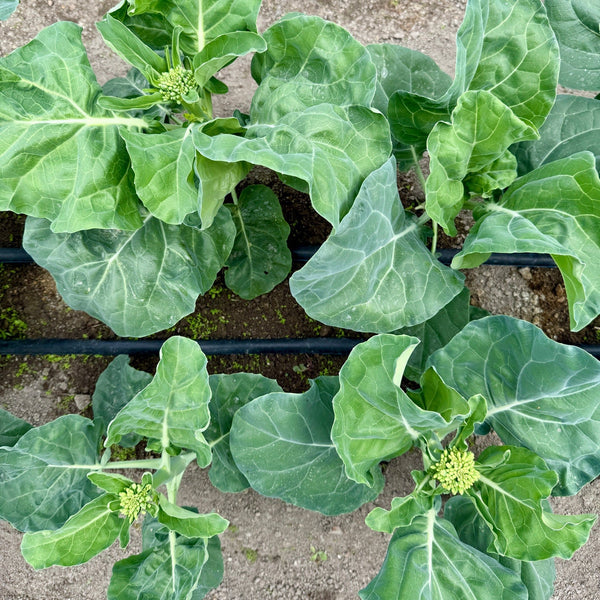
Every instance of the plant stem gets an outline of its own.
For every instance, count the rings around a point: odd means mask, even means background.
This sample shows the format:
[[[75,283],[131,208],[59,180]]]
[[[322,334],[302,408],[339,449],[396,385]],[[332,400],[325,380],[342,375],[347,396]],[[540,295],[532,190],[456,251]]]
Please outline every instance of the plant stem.
[[[438,224],[434,222],[432,227],[433,231],[433,235],[431,248],[431,252],[434,256],[435,255],[437,246],[438,234]]]
[[[236,192],[235,189],[232,189],[231,191],[231,195],[234,203],[237,207],[238,205],[238,197]]]
[[[414,146],[410,145],[411,151],[414,162],[415,171],[420,183],[423,193],[425,194],[426,185],[426,181],[425,179],[419,163],[419,159],[415,150]]]
[[[128,461],[111,461],[105,465],[101,466],[99,470],[112,469],[121,469],[125,468],[138,469],[158,469],[162,464],[162,459],[147,459]]]

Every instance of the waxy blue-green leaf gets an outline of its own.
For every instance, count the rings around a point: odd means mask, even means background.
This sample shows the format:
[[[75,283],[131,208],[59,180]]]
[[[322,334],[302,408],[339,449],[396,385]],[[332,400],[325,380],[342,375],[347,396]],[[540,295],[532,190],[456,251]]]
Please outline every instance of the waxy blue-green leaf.
[[[105,43],[124,60],[137,69],[148,79],[156,78],[159,74],[168,70],[167,60],[155,52],[122,23],[110,14],[106,14],[102,21],[95,24]]]
[[[160,2],[153,0],[129,0],[129,15],[137,16],[146,13],[157,13],[164,16],[172,27],[180,26],[182,30],[180,41],[181,50],[186,54],[193,56],[201,51],[211,41],[224,34],[237,31],[251,31],[256,32],[256,22],[261,0],[213,0],[209,2],[202,0],[187,0],[183,2],[176,0],[164,0]]]
[[[125,405],[152,380],[152,376],[148,373],[135,369],[129,365],[129,356],[121,355],[116,357],[100,375],[97,380],[95,389],[92,398],[92,405],[95,422],[101,424],[101,431],[104,436],[109,423]],[[127,436],[119,441],[121,446],[133,446],[140,440],[139,436]]]
[[[429,136],[427,146],[430,156],[430,174],[426,182],[426,207],[428,215],[452,235],[456,235],[454,220],[470,191],[463,181],[470,175],[484,174],[490,167],[494,172],[494,177],[488,180],[486,188],[473,190],[479,195],[490,197],[494,189],[508,187],[516,177],[516,159],[507,149],[515,142],[537,138],[536,132],[528,125],[517,117],[512,110],[495,97],[490,91],[467,91],[460,97],[451,117],[452,123],[441,122],[436,125]],[[498,160],[503,168],[498,170]]]
[[[217,535],[206,540],[206,547],[208,554],[208,558],[202,567],[202,571],[197,586],[191,596],[190,600],[201,600],[212,589],[219,586],[223,578],[223,560],[219,538]],[[147,550],[153,548],[161,549],[169,541],[170,531],[166,526],[158,522],[156,518],[146,515],[142,525],[142,550]],[[187,508],[197,512],[195,508]],[[185,540],[179,539],[180,543]],[[179,536],[175,536],[177,541]]]
[[[542,458],[525,448],[504,446],[486,447],[475,463],[480,478],[465,492],[473,501],[479,513],[493,533],[493,539],[488,549],[502,555],[521,560],[534,561],[557,557],[567,559],[587,541],[591,528],[597,519],[597,515],[556,515],[544,509],[542,503],[551,493],[558,480],[557,474],[548,468]]]
[[[221,583],[223,579],[224,567],[219,537],[215,536],[207,540],[207,546],[208,558],[203,566],[199,582],[192,594],[190,600],[201,600],[213,589],[217,588]]]
[[[211,226],[217,213],[222,205],[226,195],[234,191],[236,186],[247,174],[253,165],[245,162],[237,162],[213,161],[197,152],[194,165],[199,191],[199,203],[198,212],[203,230]],[[229,118],[218,118],[197,126],[203,133],[212,137],[224,134],[241,135],[245,134],[245,129],[235,117]]]
[[[580,152],[569,157],[542,166],[515,181],[498,202],[488,204],[483,215],[469,233],[461,251],[452,262],[453,268],[471,268],[484,262],[491,252],[513,253],[517,252],[550,253],[562,273],[569,305],[570,325],[573,330],[580,330],[591,322],[600,312],[600,191],[600,184],[594,155],[589,152]]]
[[[469,90],[487,90],[511,109],[517,117],[533,128],[538,129],[544,121],[554,102],[560,61],[558,45],[549,23],[544,4],[539,0],[521,0],[510,4],[502,0],[471,0],[472,10],[477,12],[479,4],[487,5],[484,35],[480,54],[476,60],[474,55],[467,54],[467,73],[473,64],[477,65],[472,77],[466,81]]]
[[[550,468],[558,472],[560,479],[554,494],[574,494],[584,485],[600,474],[600,409],[598,405],[600,390],[600,363],[583,350],[558,343],[546,337],[541,330],[529,323],[505,316],[492,316],[470,323],[443,348],[431,356],[430,363],[445,383],[458,391],[466,398],[479,394],[484,396],[488,405],[487,421],[506,444],[524,446],[543,458]]]
[[[488,600],[508,599],[513,600],[528,600],[527,589],[516,574],[485,554],[460,541],[451,523],[444,519],[436,518],[436,510],[430,510],[427,514],[414,518],[411,525],[398,528],[391,539],[385,560],[380,571],[367,587],[359,592],[361,600],[447,600],[451,599]]]
[[[300,112],[310,106],[326,103],[342,106],[353,105],[370,106],[375,92],[376,70],[366,49],[340,26],[315,16],[291,13],[266,30],[263,35],[268,45],[267,52],[254,56],[251,73],[260,86],[252,99],[251,114],[253,122],[275,123],[284,115],[291,112]]]
[[[109,503],[119,499],[116,495],[106,493],[88,503],[57,530],[45,530],[26,533],[23,538],[21,546],[21,551],[26,561],[36,569],[41,569],[56,565],[65,566],[72,566],[86,562],[111,545],[118,537],[123,527],[127,525],[123,518],[109,508]]]
[[[425,365],[430,355],[436,350],[444,346],[470,321],[482,317],[470,304],[470,291],[465,287],[461,292],[432,317],[423,323],[396,331],[393,333],[417,337],[421,342],[415,349],[411,355],[405,369],[404,376],[414,382],[419,382],[421,377],[426,370]]]
[[[211,77],[238,57],[254,52],[264,52],[267,48],[264,38],[254,32],[234,32],[221,35],[210,42],[195,56],[193,62],[195,79],[200,87],[206,86]]]
[[[62,526],[69,517],[80,510],[85,504],[98,495],[97,488],[87,479],[87,475],[99,462],[98,450],[100,441],[99,428],[91,421],[77,415],[66,415],[40,427],[31,429],[22,436],[13,447],[0,447],[0,516],[21,531],[32,531]]]
[[[432,496],[427,496],[417,493],[406,496],[392,498],[391,507],[389,511],[379,507],[372,510],[366,517],[365,522],[372,530],[392,534],[396,528],[410,526],[415,517],[424,515],[430,510],[434,508],[434,502],[436,502],[436,497]],[[435,504],[437,512],[439,505]]]
[[[169,530],[174,531],[188,538],[209,538],[222,533],[227,529],[229,522],[225,519],[216,513],[204,514],[199,514],[168,502],[164,496],[159,496],[159,508],[157,517],[158,521],[166,526]]]
[[[113,566],[112,576],[107,593],[108,600],[179,600],[190,597],[191,593],[202,582],[203,568],[208,559],[207,540],[202,538],[190,539],[178,536],[171,547],[168,541],[162,545],[145,550],[141,553],[117,562]]]
[[[124,407],[110,424],[105,445],[106,447],[119,442],[122,436],[133,433],[158,441],[162,449],[173,448],[186,449],[196,452],[199,465],[205,468],[210,462],[210,448],[200,433],[207,428],[210,418],[208,404],[211,395],[206,368],[207,359],[196,342],[183,337],[176,336],[168,339],[163,345],[160,352],[160,360],[153,380]]]
[[[592,1],[586,0],[546,0],[545,5],[550,23],[557,38],[560,50],[560,71],[559,82],[566,87],[582,90],[600,91],[600,7]]]
[[[131,487],[134,481],[124,476],[117,473],[93,472],[88,474],[88,479],[101,489],[112,494],[119,494],[126,491],[127,489]]]
[[[453,496],[444,504],[444,518],[453,524],[461,541],[487,554],[487,549],[492,542],[493,536],[491,531],[479,514],[473,502],[469,498],[462,496]],[[528,594],[528,600],[549,600],[553,592],[553,585],[556,573],[554,559],[548,559],[541,561],[521,561],[493,553],[489,553],[491,557],[499,561],[502,565],[516,573],[527,588]]]
[[[329,515],[351,512],[363,504],[375,498],[383,489],[383,478],[378,468],[372,471],[372,488],[352,482],[345,474],[344,465],[338,455],[330,437],[333,414],[331,401],[338,388],[337,377],[320,377],[312,382],[309,390],[302,394],[272,393],[259,397],[237,411],[233,419],[230,438],[231,452],[238,467],[255,490],[268,497],[276,497],[299,506]]]
[[[13,13],[19,5],[19,0],[0,0],[0,21],[7,20]]]
[[[381,334],[358,345],[353,349],[339,374],[340,388],[333,401],[335,421],[330,435],[345,465],[348,476],[361,484],[373,485],[373,472],[377,472],[379,462],[398,456],[409,450],[422,434],[445,427],[448,423],[437,413],[424,410],[411,400],[400,387],[401,381],[406,364],[414,348],[420,342],[415,338],[401,335]]]
[[[392,131],[397,139],[422,151],[427,137],[438,121],[447,121],[461,94],[468,90],[487,90],[512,110],[517,117],[533,128],[540,128],[555,99],[559,65],[558,45],[549,24],[543,4],[537,0],[524,0],[517,2],[505,2],[501,0],[468,0],[463,22],[457,34],[455,80],[443,95],[433,97],[401,89],[391,96],[388,110]]]
[[[405,111],[400,108],[404,99],[422,97],[424,102],[418,107],[424,114],[427,98],[437,98],[442,96],[452,83],[452,79],[428,56],[417,51],[393,44],[370,44],[367,49],[377,69],[377,86],[372,105],[388,117],[394,141],[394,154],[401,170],[406,170],[413,165],[414,159],[409,143],[414,142],[416,154],[420,155],[425,149],[425,138],[420,127],[411,122],[406,126],[405,120],[409,111]],[[414,140],[411,136],[410,132],[414,128],[419,132]],[[442,116],[447,117],[447,111],[443,111]],[[390,104],[392,96],[395,100]]]
[[[59,22],[45,29],[31,42],[0,60],[0,209],[51,219],[53,232],[68,232],[96,228],[138,229],[142,224],[128,159],[118,132],[118,126],[140,129],[146,127],[146,121],[132,117],[118,116],[97,106],[96,99],[101,90],[91,69],[81,39],[81,28],[70,22]]]
[[[232,248],[235,235],[235,227],[228,211],[223,209],[217,216],[212,227],[202,231],[197,227],[182,225],[169,225],[149,216],[145,218],[143,227],[135,232],[119,232],[108,230],[96,230],[67,234],[53,234],[46,220],[29,218],[26,223],[23,245],[38,264],[50,271],[65,302],[75,309],[84,311],[108,324],[118,336],[145,336],[169,327],[186,315],[193,312],[198,295],[209,290]]]
[[[517,156],[519,174],[523,175],[545,164],[568,157],[582,151],[591,151],[599,162],[600,158],[600,103],[597,99],[568,95],[558,95],[555,103],[546,120],[540,129],[540,139],[530,142],[523,142],[510,149]]]
[[[438,262],[420,239],[416,222],[407,222],[398,194],[396,179],[396,161],[392,158],[366,178],[352,207],[339,226],[301,270],[294,273],[290,280],[290,290],[298,302],[311,317],[329,325],[367,332],[388,332],[421,323],[431,318],[463,290],[463,276]]]
[[[310,191],[312,204],[316,211],[336,227],[349,209],[357,194],[363,181],[370,172],[380,167],[387,159],[391,151],[389,128],[383,115],[363,106],[342,107],[324,104],[311,107],[302,112],[287,114],[275,124],[253,124],[248,127],[245,138],[226,134],[211,137],[198,130],[194,130],[193,137],[197,150],[209,160],[233,163],[243,161],[268,167],[278,172],[306,182]],[[339,146],[331,144],[334,139]]]
[[[239,470],[232,457],[230,448],[229,439],[232,421],[235,414],[240,408],[255,398],[274,392],[284,392],[278,383],[259,374],[245,373],[210,375],[209,380],[212,394],[209,405],[211,418],[209,426],[204,433],[205,437],[212,449],[212,460],[209,476],[211,483],[221,491],[226,492],[239,492],[249,487],[248,481]]]
[[[192,138],[192,129],[188,127],[175,129],[155,134],[136,133],[125,129],[120,130],[121,135],[126,143],[135,176],[136,191],[144,204],[153,216],[169,224],[182,224],[186,216],[199,209],[199,192],[194,180],[194,163],[196,154]]]
[[[13,415],[0,407],[0,446],[14,446],[19,439],[33,427],[28,422]]]
[[[284,218],[278,198],[271,189],[263,185],[253,185],[244,188],[236,202],[227,206],[231,211],[237,232],[233,248],[226,262],[225,283],[231,290],[244,299],[252,299],[270,291],[289,274],[292,264],[292,256],[286,242],[291,229]]]

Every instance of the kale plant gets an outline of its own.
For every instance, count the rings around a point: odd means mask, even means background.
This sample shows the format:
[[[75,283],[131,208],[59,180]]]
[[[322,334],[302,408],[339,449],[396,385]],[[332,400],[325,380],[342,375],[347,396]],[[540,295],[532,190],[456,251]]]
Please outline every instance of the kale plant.
[[[126,534],[132,516],[147,511],[143,554],[118,565],[108,597],[143,598],[155,587],[171,599],[196,598],[220,578],[215,537],[225,522],[176,507],[175,494],[181,473],[192,459],[206,467],[212,458],[211,479],[223,491],[238,491],[250,485],[260,493],[331,515],[347,512],[377,497],[384,483],[379,464],[417,447],[423,454],[423,469],[414,473],[415,491],[368,515],[367,525],[393,535],[381,572],[360,594],[365,600],[475,598],[549,599],[552,591],[554,557],[568,558],[587,540],[595,515],[554,515],[546,499],[575,493],[600,474],[599,365],[587,352],[551,341],[533,325],[504,316],[487,316],[471,306],[461,269],[479,266],[493,252],[549,253],[564,276],[572,330],[584,329],[600,312],[599,99],[556,94],[557,83],[600,91],[598,11],[573,0],[469,0],[458,35],[454,80],[422,53],[389,44],[361,45],[339,26],[314,17],[290,13],[260,35],[255,30],[260,0],[174,1],[124,0],[98,26],[107,44],[133,67],[127,76],[98,87],[74,24],[58,22],[0,62],[0,208],[28,214],[24,245],[36,261],[52,273],[66,302],[107,322],[120,335],[144,335],[171,325],[188,312],[224,265],[228,285],[248,299],[271,288],[289,272],[288,231],[276,197],[264,185],[235,190],[253,164],[271,168],[289,185],[309,193],[313,209],[332,225],[332,235],[289,282],[294,296],[310,316],[326,324],[377,334],[354,349],[337,378],[318,378],[304,394],[287,394],[271,383],[260,389],[243,374],[237,391],[230,393],[226,377],[214,387],[204,374],[199,351],[183,340],[168,341],[155,379],[124,395],[119,412],[89,421],[72,415],[35,429],[8,417],[0,473],[7,495],[1,505],[2,517],[25,531],[24,555],[40,568],[63,552],[62,540],[88,525],[92,509],[107,523],[105,540],[72,560],[84,559]],[[250,53],[257,87],[249,113],[213,119],[211,97],[226,90],[217,73],[238,56]],[[146,438],[161,457],[144,464],[149,474],[135,481],[106,474],[116,464],[96,450],[107,425],[105,446]],[[450,268],[437,261],[438,229],[456,236],[455,219],[461,210],[470,211],[475,221]],[[426,198],[423,205],[405,212],[397,193],[397,169],[416,169]],[[78,490],[69,501],[46,496],[47,473],[58,469]],[[62,423],[85,430],[72,444],[78,454],[55,442]],[[494,429],[504,444],[475,453],[472,438]],[[155,564],[162,588],[139,575]],[[21,514],[12,500],[17,494],[27,498],[31,509]],[[194,416],[171,424],[179,413],[163,402],[183,407]],[[429,177],[421,171],[420,158],[428,151]],[[192,359],[175,358],[175,345]],[[185,578],[176,568],[182,555]]]

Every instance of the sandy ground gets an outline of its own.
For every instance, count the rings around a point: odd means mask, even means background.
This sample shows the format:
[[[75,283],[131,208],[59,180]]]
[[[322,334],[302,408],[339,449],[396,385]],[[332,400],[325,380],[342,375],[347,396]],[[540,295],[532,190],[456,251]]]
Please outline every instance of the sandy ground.
[[[388,507],[392,498],[411,491],[410,469],[420,466],[412,453],[393,461],[386,471],[386,488],[378,499],[350,515],[333,518],[302,510],[248,491],[235,495],[224,495],[211,486],[205,472],[192,468],[183,481],[180,502],[195,505],[202,511],[216,510],[235,525],[221,537],[226,571],[222,586],[207,596],[211,600],[293,600],[344,600],[355,597],[377,572],[385,554],[389,536],[372,532],[364,525],[364,517],[375,506]],[[454,61],[454,35],[462,19],[464,4],[461,0],[370,0],[288,1],[264,0],[259,25],[261,31],[288,11],[300,11],[333,20],[348,29],[361,43],[392,42],[429,53],[447,72],[452,73]],[[0,523],[0,600],[101,600],[105,595],[113,562],[136,550],[137,539],[126,553],[115,547],[83,566],[67,569],[55,568],[36,573],[20,558],[20,535],[4,523]],[[122,67],[100,41],[93,24],[113,4],[112,0],[86,3],[73,0],[24,0],[16,15],[0,26],[0,55],[30,40],[41,28],[61,19],[75,20],[84,27],[84,39],[100,82],[122,72]],[[42,378],[29,377],[25,386],[2,386],[4,375],[0,370],[0,404],[39,425],[55,416],[56,408],[47,390],[68,394],[89,394],[89,381],[73,380],[60,365],[48,364]],[[554,600],[600,600],[600,539],[598,526],[594,527],[590,543],[570,561],[557,561],[558,572]],[[480,284],[474,274],[469,284],[480,287],[480,295],[489,297],[488,309],[532,320],[537,310],[523,278],[513,269],[486,273]],[[229,114],[233,108],[248,109],[254,85],[247,72],[247,61],[229,68],[226,78],[231,90],[225,103],[216,107],[220,114]],[[552,503],[557,512],[600,512],[600,485],[597,479],[574,498],[557,499]],[[313,549],[326,553],[326,561],[313,560]],[[489,291],[502,290],[500,297],[490,297]],[[502,283],[508,276],[511,284]]]

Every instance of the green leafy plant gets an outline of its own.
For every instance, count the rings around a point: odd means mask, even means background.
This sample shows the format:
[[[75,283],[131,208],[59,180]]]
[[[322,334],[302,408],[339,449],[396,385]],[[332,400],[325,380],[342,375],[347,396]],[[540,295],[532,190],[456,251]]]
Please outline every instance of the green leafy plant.
[[[227,493],[248,488],[327,515],[346,513],[378,497],[384,482],[379,463],[420,448],[424,467],[413,473],[415,491],[368,515],[368,526],[393,535],[381,571],[360,594],[363,599],[529,598],[547,600],[553,591],[553,557],[568,558],[587,540],[595,515],[553,515],[547,498],[575,493],[600,474],[599,365],[588,353],[552,341],[530,324],[503,316],[490,317],[471,306],[461,269],[477,267],[493,252],[550,253],[564,276],[572,330],[584,329],[600,312],[600,191],[597,99],[556,94],[557,83],[597,90],[597,10],[574,0],[469,0],[458,36],[454,79],[422,53],[389,44],[361,45],[339,26],[315,17],[291,13],[259,35],[255,29],[260,0],[175,1],[124,0],[97,25],[107,45],[134,68],[100,88],[90,68],[75,24],[58,22],[0,62],[0,208],[28,214],[24,246],[53,275],[66,302],[107,322],[118,335],[145,335],[170,326],[193,310],[197,296],[208,291],[223,266],[227,285],[246,299],[269,290],[289,273],[288,232],[277,198],[265,185],[235,189],[254,164],[274,169],[285,183],[309,193],[314,210],[332,225],[332,233],[310,261],[290,278],[291,291],[308,315],[324,324],[377,334],[354,349],[338,377],[318,377],[303,394],[287,394],[275,382],[246,374],[208,378],[200,350],[179,338],[168,342],[153,381],[116,360],[95,394],[94,421],[70,415],[37,429],[6,415],[0,459],[1,516],[25,532],[24,556],[39,568],[57,560],[82,561],[119,538],[124,545],[131,521],[146,511],[143,554],[117,563],[109,591],[110,598],[143,598],[156,589],[169,598],[199,598],[221,578],[217,536],[227,525],[222,517],[198,514],[175,505],[180,476],[191,461],[210,467],[210,481]],[[211,95],[227,91],[217,73],[237,57],[251,53],[256,90],[249,113],[213,119]],[[137,465],[148,472],[136,481],[110,475],[110,469],[126,466],[97,451],[103,434],[105,447],[137,444],[142,438],[161,456]],[[475,221],[450,268],[437,261],[438,229],[455,236],[459,211],[469,211]],[[424,204],[405,212],[398,197],[397,170],[415,169],[425,196]],[[503,442],[475,454],[468,441],[493,429]],[[62,472],[61,484],[46,495],[47,468]],[[104,524],[94,545],[84,543],[92,521]],[[68,448],[53,443],[67,432],[79,431]],[[75,537],[83,543],[71,554],[62,550]],[[421,171],[420,158],[428,151],[429,177]],[[16,506],[12,498],[21,491],[29,504]]]
[[[2,410],[0,422],[0,516],[23,532],[22,555],[36,570],[54,565],[69,566],[85,562],[118,540],[123,548],[128,544],[131,525],[142,517],[142,552],[115,563],[107,597],[117,599],[146,598],[199,599],[221,582],[223,566],[218,535],[227,529],[228,521],[215,513],[199,514],[196,509],[177,506],[177,494],[184,471],[192,461],[205,468],[211,463],[211,478],[216,485],[232,491],[246,487],[238,469],[232,470],[227,438],[232,409],[258,395],[281,389],[274,381],[253,374],[207,376],[206,359],[196,342],[175,336],[164,343],[155,377],[131,368],[126,356],[117,357],[99,379],[93,398],[94,419],[69,414],[36,428]],[[112,448],[129,448],[143,440],[154,457],[137,460],[112,460]],[[114,472],[134,468],[132,479]]]
[[[553,557],[569,558],[587,540],[597,515],[555,515],[546,501],[552,495],[574,494],[600,474],[600,424],[598,420],[599,362],[582,350],[553,342],[532,324],[499,315],[473,321],[430,356],[422,368],[408,367],[420,340],[408,335],[380,334],[355,347],[337,378],[318,378],[304,395],[273,393],[254,399],[234,414],[229,443],[235,463],[255,490],[329,515],[348,510],[348,493],[323,495],[324,482],[349,477],[344,486],[362,485],[361,500],[366,502],[369,488],[378,494],[383,482],[379,464],[417,448],[422,451],[423,469],[412,473],[416,486],[410,495],[392,500],[391,509],[375,508],[365,520],[370,528],[392,534],[387,557],[378,576],[360,593],[362,599],[423,598],[550,598],[554,579]],[[476,456],[469,444],[474,433],[484,435],[493,427],[505,445],[487,447]],[[334,469],[330,456],[340,457],[344,468]],[[401,387],[403,377],[407,377],[420,387]],[[315,409],[318,395],[319,406],[327,404],[328,416]]]

